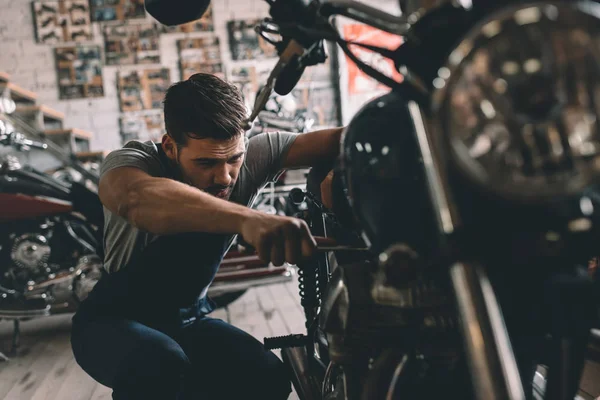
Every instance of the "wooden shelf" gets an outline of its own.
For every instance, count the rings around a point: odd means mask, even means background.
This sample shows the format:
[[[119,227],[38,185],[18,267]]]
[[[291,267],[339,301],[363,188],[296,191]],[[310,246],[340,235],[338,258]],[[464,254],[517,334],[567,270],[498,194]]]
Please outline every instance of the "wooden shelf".
[[[7,83],[10,79],[10,75],[7,73],[0,71],[0,83]]]
[[[10,91],[10,95],[13,100],[18,103],[21,102],[26,102],[35,103],[37,100],[37,94],[33,92],[23,88],[13,83],[9,82],[7,86]]]
[[[44,105],[17,105],[15,112],[23,114],[41,112],[46,120],[52,120],[56,121],[63,122],[65,115],[61,112]]]
[[[90,140],[93,138],[93,133],[88,131],[83,130],[74,128],[70,128],[68,129],[57,129],[45,130],[43,133],[48,136],[70,135],[76,138]]]

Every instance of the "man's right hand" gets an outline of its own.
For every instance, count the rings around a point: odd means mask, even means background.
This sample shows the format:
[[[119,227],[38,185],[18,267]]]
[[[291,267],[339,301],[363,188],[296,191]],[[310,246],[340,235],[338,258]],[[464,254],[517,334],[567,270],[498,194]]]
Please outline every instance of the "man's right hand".
[[[277,216],[255,211],[245,219],[242,225],[241,234],[245,241],[254,247],[257,251],[260,258],[265,262],[270,262],[277,266],[283,265],[284,261],[292,264],[296,264],[304,258],[307,258],[313,255],[316,249],[316,243],[306,223],[302,220],[297,218]]]

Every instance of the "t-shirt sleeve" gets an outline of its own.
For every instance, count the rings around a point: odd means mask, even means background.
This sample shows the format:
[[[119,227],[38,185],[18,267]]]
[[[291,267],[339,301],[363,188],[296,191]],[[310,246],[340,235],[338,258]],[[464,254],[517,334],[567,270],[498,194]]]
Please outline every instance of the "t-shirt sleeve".
[[[100,171],[100,175],[101,177],[109,171],[121,167],[134,167],[142,170],[152,176],[158,177],[163,175],[160,161],[157,155],[152,154],[141,145],[134,145],[128,144],[124,147],[113,151],[107,155],[102,164]]]
[[[288,152],[298,135],[294,133],[278,132],[270,132],[256,135],[249,140],[248,149],[248,153],[246,159],[246,165],[253,177],[256,183],[260,185],[273,180],[279,173],[282,169],[282,164]]]

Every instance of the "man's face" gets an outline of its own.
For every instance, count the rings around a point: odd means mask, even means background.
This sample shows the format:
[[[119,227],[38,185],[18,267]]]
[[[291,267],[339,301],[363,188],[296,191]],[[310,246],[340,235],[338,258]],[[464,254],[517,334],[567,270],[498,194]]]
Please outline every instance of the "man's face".
[[[170,136],[166,135],[163,139],[163,148],[168,157],[177,165],[182,181],[221,199],[229,199],[234,185],[237,180],[245,155],[245,144],[243,134],[230,140],[204,139],[188,138],[185,146],[178,148]]]

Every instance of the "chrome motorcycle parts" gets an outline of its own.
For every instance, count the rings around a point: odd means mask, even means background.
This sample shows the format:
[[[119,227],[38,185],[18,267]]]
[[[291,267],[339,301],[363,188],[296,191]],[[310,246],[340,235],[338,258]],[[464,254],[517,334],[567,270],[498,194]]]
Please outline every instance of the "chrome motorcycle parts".
[[[12,245],[11,256],[12,261],[20,268],[27,269],[29,274],[37,275],[41,272],[45,272],[46,264],[51,254],[51,249],[48,243],[48,239],[40,234],[28,233],[22,235],[14,240]]]
[[[465,346],[467,359],[476,398],[493,400],[497,399],[520,400],[526,399],[518,368],[501,311],[497,303],[495,295],[484,270],[473,265],[462,263],[457,263],[451,267],[450,273],[456,297],[458,314],[460,318],[460,327]]]
[[[86,256],[81,258],[75,270],[75,276],[73,279],[72,288],[73,294],[78,301],[80,302],[86,299],[88,295],[96,284],[104,274],[104,266],[101,259],[98,256],[92,255],[90,256]]]

